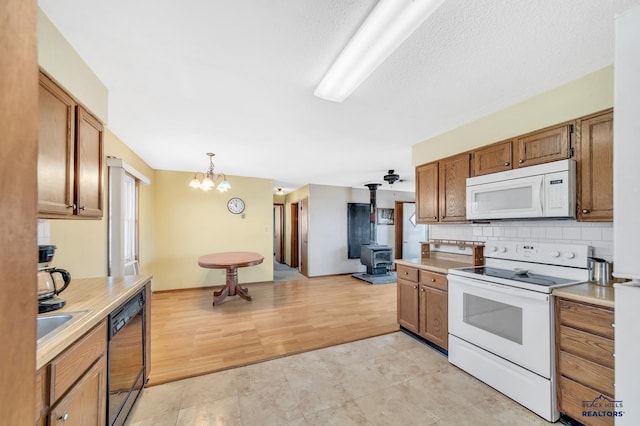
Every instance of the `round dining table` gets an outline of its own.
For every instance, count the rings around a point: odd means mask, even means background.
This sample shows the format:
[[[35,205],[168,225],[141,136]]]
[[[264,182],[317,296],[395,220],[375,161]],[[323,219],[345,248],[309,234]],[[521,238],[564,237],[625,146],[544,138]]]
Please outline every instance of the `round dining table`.
[[[241,251],[239,252],[223,252],[207,254],[202,256],[197,260],[200,267],[211,269],[226,269],[226,284],[222,289],[213,293],[213,306],[225,299],[228,296],[238,295],[243,299],[249,301],[253,300],[248,293],[248,289],[241,287],[238,283],[238,268],[257,265],[263,263],[264,257],[258,253]]]

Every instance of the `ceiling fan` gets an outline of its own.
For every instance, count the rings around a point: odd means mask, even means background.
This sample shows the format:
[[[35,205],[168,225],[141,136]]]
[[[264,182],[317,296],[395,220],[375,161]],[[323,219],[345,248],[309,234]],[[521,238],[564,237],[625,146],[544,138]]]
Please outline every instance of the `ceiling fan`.
[[[392,185],[397,181],[403,182],[403,180],[401,180],[399,175],[395,173],[395,170],[391,169],[390,169],[387,174],[382,178],[391,185]]]

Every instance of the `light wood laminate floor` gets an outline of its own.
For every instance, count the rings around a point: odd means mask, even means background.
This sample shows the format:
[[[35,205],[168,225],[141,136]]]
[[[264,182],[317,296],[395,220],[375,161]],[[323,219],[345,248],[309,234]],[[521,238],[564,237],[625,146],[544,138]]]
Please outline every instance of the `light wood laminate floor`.
[[[244,285],[253,299],[250,303],[238,297],[230,297],[212,308],[212,289],[197,289],[153,294],[152,301],[151,340],[151,371],[149,384],[154,385],[240,366],[393,332],[398,330],[396,314],[396,284],[372,285],[345,275],[286,282],[260,283]]]

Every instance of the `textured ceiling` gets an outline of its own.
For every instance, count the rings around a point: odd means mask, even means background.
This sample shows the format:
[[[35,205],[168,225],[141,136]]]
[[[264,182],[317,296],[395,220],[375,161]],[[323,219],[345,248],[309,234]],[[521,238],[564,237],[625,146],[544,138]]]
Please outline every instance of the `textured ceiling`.
[[[636,0],[448,0],[343,103],[333,103],[312,96],[315,86],[375,4],[375,0],[136,0],[39,0],[40,7],[109,89],[109,128],[154,169],[203,172],[209,164],[205,152],[215,152],[216,170],[227,174],[267,178],[289,191],[308,183],[360,187],[365,183],[380,181],[388,169],[395,169],[406,182],[393,185],[398,190],[413,190],[414,171],[410,161],[412,145],[613,63],[614,16],[640,2]]]

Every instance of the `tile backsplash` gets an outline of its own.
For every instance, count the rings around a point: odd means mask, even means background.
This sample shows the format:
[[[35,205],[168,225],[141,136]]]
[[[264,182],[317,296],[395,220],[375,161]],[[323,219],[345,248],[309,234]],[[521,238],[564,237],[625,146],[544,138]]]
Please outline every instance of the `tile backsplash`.
[[[496,221],[486,224],[430,225],[430,239],[447,239],[481,241],[504,240],[541,242],[573,244],[584,244],[593,246],[593,255],[613,262],[613,223],[596,223],[578,222],[574,220],[542,220],[538,221]]]
[[[48,220],[39,219],[37,222],[37,229],[38,233],[37,237],[38,245],[50,245],[50,225]]]

